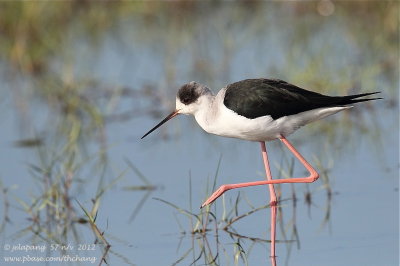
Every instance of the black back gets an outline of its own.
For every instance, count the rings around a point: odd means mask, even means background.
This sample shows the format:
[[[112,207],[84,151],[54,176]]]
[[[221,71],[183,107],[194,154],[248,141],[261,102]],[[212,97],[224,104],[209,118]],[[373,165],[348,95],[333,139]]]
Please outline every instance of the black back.
[[[346,96],[333,97],[306,90],[281,80],[273,79],[248,79],[233,83],[227,86],[224,101],[224,105],[235,112],[247,118],[252,119],[263,116],[270,115],[273,119],[277,119],[281,117],[291,115],[310,110],[323,107],[343,106],[349,104],[376,99],[379,98],[365,99],[354,99],[356,98],[376,93],[368,93]]]

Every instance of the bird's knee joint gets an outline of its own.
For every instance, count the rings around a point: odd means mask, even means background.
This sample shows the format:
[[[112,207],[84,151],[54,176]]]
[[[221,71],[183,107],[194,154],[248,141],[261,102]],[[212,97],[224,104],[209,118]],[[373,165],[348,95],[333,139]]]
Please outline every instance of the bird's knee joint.
[[[311,182],[315,182],[319,177],[319,174],[317,172],[313,172],[315,173],[312,173],[311,178]]]
[[[222,187],[221,185],[219,189],[222,191],[226,191],[231,189],[232,188],[228,185],[222,185]]]

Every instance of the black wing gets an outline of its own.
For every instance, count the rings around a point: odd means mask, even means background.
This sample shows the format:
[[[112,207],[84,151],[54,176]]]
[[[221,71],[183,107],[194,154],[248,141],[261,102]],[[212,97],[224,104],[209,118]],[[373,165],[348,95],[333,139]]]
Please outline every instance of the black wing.
[[[372,100],[381,98],[359,99],[354,99],[356,98],[377,93],[377,92],[335,97],[323,95],[318,93],[306,90],[281,80],[273,79],[247,79],[228,85],[225,94],[224,105],[238,114],[250,119],[259,117],[269,115],[274,119],[318,108],[325,107],[342,106],[358,102]]]

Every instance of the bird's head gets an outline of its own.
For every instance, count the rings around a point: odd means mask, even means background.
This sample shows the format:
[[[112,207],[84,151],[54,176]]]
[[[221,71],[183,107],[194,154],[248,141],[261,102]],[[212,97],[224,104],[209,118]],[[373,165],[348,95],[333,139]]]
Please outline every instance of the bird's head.
[[[192,81],[183,85],[179,90],[176,97],[176,110],[181,114],[194,114],[200,107],[204,99],[205,98],[201,96],[211,95],[211,91],[206,86],[196,82]]]
[[[199,109],[205,100],[205,96],[212,95],[211,91],[206,86],[196,82],[192,81],[183,85],[179,90],[176,97],[176,109],[143,136],[142,139],[148,135],[159,127],[166,122],[176,116],[180,114],[195,114]]]

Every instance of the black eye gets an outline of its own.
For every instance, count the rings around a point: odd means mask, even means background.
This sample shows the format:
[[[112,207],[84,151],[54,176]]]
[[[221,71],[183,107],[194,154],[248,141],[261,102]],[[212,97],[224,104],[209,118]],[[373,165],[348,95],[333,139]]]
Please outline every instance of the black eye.
[[[181,102],[186,105],[188,105],[194,102],[198,99],[199,96],[197,92],[196,91],[196,87],[192,84],[187,84],[183,86],[182,86],[178,93],[178,97]]]
[[[182,103],[187,104],[191,102],[191,97],[187,96],[185,96],[185,97],[181,99]]]

